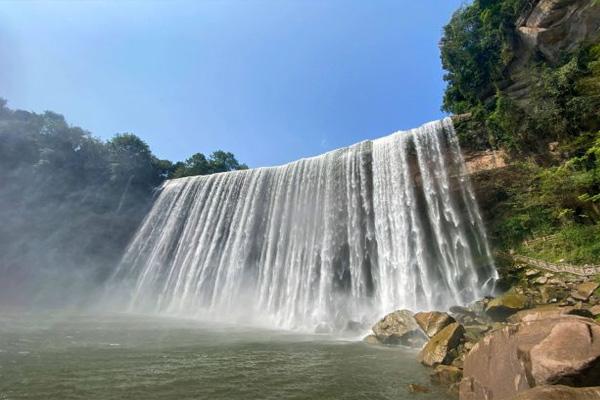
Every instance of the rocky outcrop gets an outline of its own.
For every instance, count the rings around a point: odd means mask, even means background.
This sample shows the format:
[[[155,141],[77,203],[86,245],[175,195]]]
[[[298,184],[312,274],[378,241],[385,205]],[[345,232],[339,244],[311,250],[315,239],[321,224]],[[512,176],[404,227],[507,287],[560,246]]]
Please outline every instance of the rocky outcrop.
[[[486,313],[492,318],[499,321],[505,319],[509,316],[519,311],[528,307],[528,300],[526,296],[515,292],[508,292],[492,300],[486,305]]]
[[[561,385],[556,385],[554,386],[543,386],[530,389],[519,394],[510,400],[600,400],[600,387],[575,388]]]
[[[600,39],[600,4],[595,0],[533,0],[516,23],[518,39],[514,58],[509,68],[512,83],[507,89],[508,95],[525,105],[530,91],[531,81],[528,66],[531,60],[541,56],[551,63],[559,62],[562,54],[572,52],[579,48],[584,43],[590,43]]]
[[[585,282],[579,285],[572,291],[571,296],[572,297],[577,300],[586,301],[590,298],[593,293],[597,290],[600,285],[596,282],[588,281],[590,282]]]
[[[529,322],[550,318],[555,318],[564,315],[576,315],[584,317],[593,317],[592,313],[587,309],[571,306],[544,305],[530,309],[520,311],[508,318],[508,322],[512,323]]]
[[[433,311],[431,312],[420,312],[415,314],[414,317],[417,323],[420,327],[425,333],[430,338],[434,336],[444,328],[454,322],[456,320],[446,313],[442,312]]]
[[[460,382],[462,378],[462,371],[459,367],[444,365],[437,365],[434,369],[431,375],[431,379],[434,383],[442,385],[451,385]]]
[[[530,12],[525,14],[518,23],[518,32],[522,45],[522,51],[528,56],[532,56],[534,52],[540,52],[548,61],[557,62],[562,52],[569,52],[575,50],[584,42],[600,39],[600,5],[594,0],[538,0]]]
[[[418,355],[418,360],[425,365],[430,366],[435,366],[441,364],[449,364],[455,357],[457,353],[452,353],[460,343],[464,335],[464,328],[459,324],[454,322],[444,328],[429,340],[428,342]]]
[[[577,386],[591,386],[600,379],[600,325],[589,319],[576,316],[565,315],[557,317],[523,322],[516,325],[509,325],[491,332],[475,345],[465,358],[464,363],[463,378],[460,385],[460,400],[499,400],[510,399],[519,393],[536,386],[551,384],[567,384]]]
[[[398,310],[387,315],[372,327],[373,332],[378,341],[385,344],[397,344],[415,347],[421,346],[427,338],[418,325],[412,313],[407,310]]]

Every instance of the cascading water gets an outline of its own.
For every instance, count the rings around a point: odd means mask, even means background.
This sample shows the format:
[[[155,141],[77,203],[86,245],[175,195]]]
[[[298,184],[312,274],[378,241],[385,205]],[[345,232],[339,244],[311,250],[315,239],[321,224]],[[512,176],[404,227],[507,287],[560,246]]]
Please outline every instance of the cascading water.
[[[153,207],[131,243],[114,278],[130,286],[128,302],[133,310],[233,319],[242,317],[286,328],[307,329],[326,323],[333,328],[341,328],[350,320],[369,322],[387,312],[400,308],[418,310],[447,308],[452,305],[468,303],[490,292],[497,276],[487,243],[482,221],[451,120],[445,119],[405,132],[401,132],[281,166],[170,180],[165,183]]]

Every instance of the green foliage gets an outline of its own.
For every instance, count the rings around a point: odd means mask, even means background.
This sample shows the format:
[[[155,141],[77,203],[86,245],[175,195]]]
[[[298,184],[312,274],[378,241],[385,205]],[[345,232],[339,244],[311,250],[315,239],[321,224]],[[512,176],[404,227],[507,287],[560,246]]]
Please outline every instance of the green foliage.
[[[525,248],[530,255],[554,260],[565,259],[574,262],[600,262],[600,192],[600,131],[594,135],[581,135],[560,149],[573,155],[558,166],[544,167],[532,161],[521,162],[514,165],[519,172],[510,187],[505,188],[508,195],[506,200],[501,203],[501,209],[493,226],[493,233],[503,248],[518,247],[523,240],[556,233],[562,238],[549,247],[544,245],[538,248]]]
[[[496,85],[505,79],[505,68],[512,59],[515,36],[514,24],[518,16],[528,3],[526,0],[475,0],[472,4],[461,8],[453,15],[449,24],[445,26],[443,37],[440,44],[442,65],[447,72],[444,78],[448,83],[443,104],[444,110],[458,114],[473,111],[471,109],[479,106],[496,91]]]
[[[204,175],[222,172],[247,169],[248,167],[244,164],[240,164],[232,153],[219,150],[212,153],[207,159],[205,155],[201,153],[196,153],[182,163],[178,163],[172,175],[173,178],[177,178],[198,175]]]
[[[547,260],[553,262],[567,262],[575,264],[596,264],[600,259],[600,242],[598,239],[600,236],[600,225],[580,225],[572,224],[560,228],[556,233],[556,238],[544,242],[536,243],[527,247],[523,246],[518,252],[536,258]]]

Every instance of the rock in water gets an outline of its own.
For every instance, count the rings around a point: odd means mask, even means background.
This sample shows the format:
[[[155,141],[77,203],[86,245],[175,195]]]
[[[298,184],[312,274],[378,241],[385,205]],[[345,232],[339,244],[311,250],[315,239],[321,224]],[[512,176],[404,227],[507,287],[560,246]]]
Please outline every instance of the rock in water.
[[[486,308],[486,313],[493,319],[498,321],[503,320],[515,313],[528,307],[528,300],[526,296],[512,292],[508,292],[494,299],[489,302]]]
[[[431,381],[437,384],[450,385],[459,382],[462,378],[462,370],[454,366],[442,365],[437,365],[431,375]]]
[[[410,393],[428,393],[430,389],[425,386],[417,384],[409,384],[407,388]]]
[[[444,328],[454,322],[456,320],[446,313],[442,312],[433,311],[431,312],[420,312],[414,315],[414,317],[417,323],[426,334],[430,338],[434,336]]]
[[[567,384],[579,386],[590,386],[598,383],[600,378],[600,326],[590,319],[577,316],[564,315],[556,317],[510,325],[491,332],[475,345],[465,358],[463,376],[460,386],[460,400],[480,400],[484,399],[507,400],[521,392],[536,386],[551,384]]]
[[[379,341],[386,344],[398,344],[416,347],[420,346],[425,342],[426,338],[425,334],[421,330],[411,312],[407,310],[398,310],[387,315],[373,326],[372,330]]]
[[[534,388],[521,393],[510,400],[600,400],[600,387],[575,388],[561,385],[556,385],[552,386],[543,386]]]
[[[575,299],[583,301],[587,301],[594,292],[600,285],[600,284],[591,281],[580,284],[571,292],[571,296]]]
[[[370,344],[381,344],[381,343],[378,338],[374,335],[367,335],[363,340],[363,342]]]
[[[419,354],[418,359],[419,361],[428,366],[435,366],[441,364],[449,364],[454,357],[452,357],[451,353],[460,343],[465,331],[461,324],[454,322],[443,329],[432,338],[429,341]]]

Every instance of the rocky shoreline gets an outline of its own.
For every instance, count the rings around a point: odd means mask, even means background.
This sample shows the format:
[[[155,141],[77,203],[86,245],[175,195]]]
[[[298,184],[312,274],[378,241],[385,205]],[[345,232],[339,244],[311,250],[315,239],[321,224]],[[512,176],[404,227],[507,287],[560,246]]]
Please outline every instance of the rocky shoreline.
[[[504,267],[500,284],[509,290],[495,298],[484,298],[466,307],[454,306],[448,312],[434,311],[413,313],[408,310],[397,310],[385,316],[372,327],[373,334],[363,339],[368,343],[386,345],[404,345],[421,349],[417,357],[420,362],[431,369],[431,384],[447,386],[448,392],[464,400],[600,399],[600,297],[600,280],[547,272],[519,264]],[[427,392],[428,388],[410,384],[409,391],[414,393]]]

